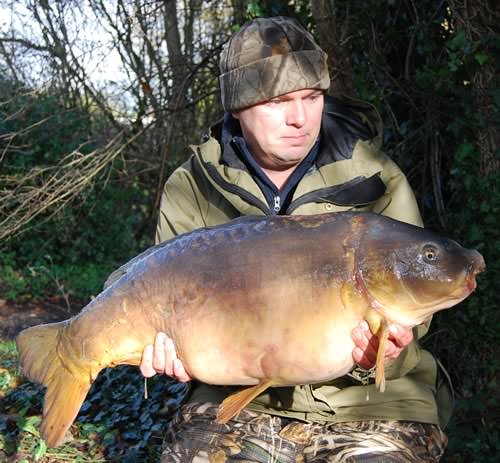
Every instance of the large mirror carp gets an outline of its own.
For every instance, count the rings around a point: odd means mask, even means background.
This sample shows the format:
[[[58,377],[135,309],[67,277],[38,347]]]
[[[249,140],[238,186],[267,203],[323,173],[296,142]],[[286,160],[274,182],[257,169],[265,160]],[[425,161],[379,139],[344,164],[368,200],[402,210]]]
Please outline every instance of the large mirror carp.
[[[162,331],[173,339],[178,356],[191,376],[205,383],[250,386],[230,396],[221,404],[217,421],[226,422],[267,387],[326,382],[348,373],[353,367],[351,330],[364,318],[379,337],[376,384],[382,391],[385,387],[383,358],[388,322],[412,327],[426,321],[435,312],[453,306],[468,296],[476,287],[475,276],[486,268],[482,256],[430,231],[376,214],[347,212],[306,216],[243,217],[219,226],[192,231],[149,249],[112,274],[109,285],[77,315],[63,322],[31,327],[20,333],[17,340],[21,368],[27,378],[47,386],[41,431],[49,447],[58,445],[77,414],[91,385],[101,370],[121,364],[139,365],[144,346],[152,343],[157,332]]]

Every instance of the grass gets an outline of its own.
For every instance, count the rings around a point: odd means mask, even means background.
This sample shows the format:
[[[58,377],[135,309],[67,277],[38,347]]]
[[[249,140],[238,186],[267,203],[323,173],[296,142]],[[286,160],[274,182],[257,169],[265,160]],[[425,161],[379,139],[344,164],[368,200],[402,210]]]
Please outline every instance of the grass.
[[[95,382],[67,436],[67,442],[56,448],[47,448],[39,432],[42,410],[43,388],[24,379],[17,370],[17,354],[14,341],[0,340],[0,461],[53,463],[58,462],[90,462],[94,463],[111,461],[130,462],[156,462],[159,458],[164,433],[174,409],[186,390],[184,386],[164,377],[153,378],[148,381],[148,399],[144,399],[144,381],[137,368],[122,366],[102,372]]]

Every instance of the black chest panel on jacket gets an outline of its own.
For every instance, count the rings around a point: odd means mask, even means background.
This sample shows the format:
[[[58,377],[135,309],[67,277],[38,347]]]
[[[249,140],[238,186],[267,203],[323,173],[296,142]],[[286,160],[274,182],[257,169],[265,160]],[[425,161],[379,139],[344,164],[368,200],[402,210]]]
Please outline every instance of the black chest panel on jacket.
[[[357,141],[372,139],[376,134],[363,121],[360,116],[339,100],[331,97],[325,97],[325,102],[319,144],[319,152],[313,163],[316,168],[338,161],[350,159]],[[367,178],[363,176],[356,177],[343,184],[318,189],[305,194],[291,202],[289,197],[285,199],[280,214],[288,214],[301,205],[308,202],[331,203],[342,206],[363,206],[374,202],[384,194],[386,187],[378,174]],[[230,167],[247,171],[253,176],[251,168],[235,147],[234,137],[242,137],[241,129],[238,121],[231,114],[226,113],[223,120],[212,128],[211,135],[218,140],[222,147],[222,162]],[[223,186],[218,174],[212,177]],[[237,193],[239,187],[231,185],[232,192]],[[262,188],[261,183],[256,178],[256,182]],[[273,213],[271,206],[267,213]],[[207,171],[214,173],[214,168]]]
[[[321,150],[316,162],[317,168],[335,161],[351,159],[355,144],[359,140],[368,140],[376,135],[361,119],[358,115],[340,101],[334,98],[325,98],[324,115],[322,119],[321,136]]]

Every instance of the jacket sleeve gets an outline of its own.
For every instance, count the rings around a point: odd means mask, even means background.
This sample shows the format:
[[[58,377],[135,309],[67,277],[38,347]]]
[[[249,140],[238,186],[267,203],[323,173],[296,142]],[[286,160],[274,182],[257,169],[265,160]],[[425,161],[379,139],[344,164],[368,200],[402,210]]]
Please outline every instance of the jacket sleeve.
[[[160,243],[173,237],[205,226],[199,198],[196,192],[198,191],[194,182],[193,176],[189,174],[189,165],[193,162],[191,158],[184,164],[175,170],[165,183],[162,195],[157,224],[155,239],[156,244]]]
[[[390,196],[390,201],[381,212],[383,215],[408,223],[418,226],[423,227],[423,223],[415,197],[413,192],[406,177],[396,164],[387,156],[383,153],[379,153],[383,167],[381,174],[381,178],[386,186],[386,196]]]

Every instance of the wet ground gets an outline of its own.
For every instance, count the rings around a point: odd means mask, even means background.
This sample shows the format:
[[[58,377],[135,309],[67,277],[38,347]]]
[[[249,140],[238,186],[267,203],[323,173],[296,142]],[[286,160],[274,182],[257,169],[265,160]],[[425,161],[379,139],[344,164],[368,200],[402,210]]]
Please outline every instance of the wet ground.
[[[53,299],[42,301],[13,302],[0,299],[0,339],[14,339],[19,332],[24,329],[38,324],[55,322],[64,320],[76,314],[83,306],[76,302],[71,302],[69,307],[64,299],[53,298]]]

